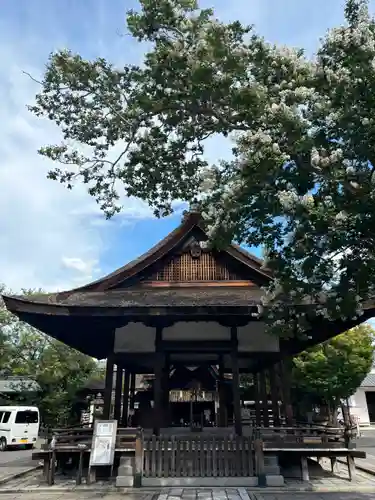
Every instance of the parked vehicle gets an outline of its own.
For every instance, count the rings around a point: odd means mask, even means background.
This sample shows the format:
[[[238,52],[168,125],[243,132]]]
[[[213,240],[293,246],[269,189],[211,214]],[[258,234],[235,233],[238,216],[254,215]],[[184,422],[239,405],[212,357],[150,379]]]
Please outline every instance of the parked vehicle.
[[[0,451],[4,451],[8,448],[13,447],[25,446],[27,448],[32,449],[36,443],[38,437],[40,422],[39,408],[30,406],[0,406]]]

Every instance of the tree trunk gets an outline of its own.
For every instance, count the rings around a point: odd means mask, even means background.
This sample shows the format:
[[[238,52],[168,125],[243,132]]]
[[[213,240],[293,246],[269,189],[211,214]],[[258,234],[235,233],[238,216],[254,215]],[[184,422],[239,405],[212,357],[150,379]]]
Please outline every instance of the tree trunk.
[[[333,404],[332,418],[332,422],[333,426],[337,427],[338,425],[338,408],[336,403]]]

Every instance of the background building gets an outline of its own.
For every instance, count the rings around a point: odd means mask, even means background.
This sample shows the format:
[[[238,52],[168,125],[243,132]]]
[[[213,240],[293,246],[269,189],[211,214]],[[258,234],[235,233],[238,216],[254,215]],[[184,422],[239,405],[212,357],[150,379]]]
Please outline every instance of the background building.
[[[366,377],[356,392],[350,399],[350,410],[352,415],[358,418],[360,426],[375,424],[375,366],[373,366],[372,370]]]

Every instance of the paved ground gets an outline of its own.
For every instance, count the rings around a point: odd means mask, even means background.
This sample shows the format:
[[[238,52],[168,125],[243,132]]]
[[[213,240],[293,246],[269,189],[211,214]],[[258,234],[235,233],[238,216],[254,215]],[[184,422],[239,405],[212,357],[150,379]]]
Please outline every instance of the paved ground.
[[[341,464],[335,476],[331,474],[329,468],[329,461],[322,461],[323,469],[315,463],[310,463],[310,482],[303,482],[297,479],[286,480],[285,486],[276,488],[197,488],[170,488],[142,490],[122,489],[120,493],[111,482],[99,481],[92,485],[86,485],[76,486],[74,479],[66,476],[57,476],[54,486],[48,487],[41,477],[41,471],[36,471],[6,483],[0,486],[0,499],[31,500],[79,500],[101,498],[112,500],[235,500],[300,500],[304,499],[319,500],[370,500],[375,498],[375,476],[359,472],[353,481],[349,483],[347,468]]]
[[[37,462],[33,461],[31,457],[33,451],[29,450],[13,450],[0,453],[0,484],[6,481],[15,476],[21,475],[31,470],[37,466]]]
[[[227,497],[221,496],[219,491],[214,490],[210,492],[206,491],[204,493],[201,491],[188,490],[181,496],[167,496],[163,494],[154,493],[150,492],[146,493],[114,493],[100,494],[96,495],[92,493],[86,492],[46,493],[27,493],[5,494],[0,495],[2,500],[93,500],[101,498],[107,500],[191,500],[195,499],[200,500],[300,500],[374,500],[374,493],[315,493],[311,492],[307,493],[299,493],[248,492],[244,491],[235,493],[230,493]]]
[[[32,451],[28,450],[20,449],[21,450],[15,449],[17,450],[9,450],[0,453],[0,467],[10,465],[31,466],[36,464],[32,459]]]
[[[55,486],[51,487],[41,484],[39,471],[28,474],[0,485],[0,500],[93,500],[100,498],[111,500],[286,500],[375,500],[375,430],[363,432],[362,438],[358,442],[357,447],[367,452],[368,456],[366,460],[358,460],[358,465],[374,470],[374,476],[358,471],[356,480],[351,483],[347,481],[347,474],[346,469],[342,464],[339,474],[335,477],[328,475],[317,477],[310,471],[311,479],[310,483],[302,483],[297,480],[288,480],[283,488],[252,489],[236,488],[227,489],[221,488],[207,489],[173,488],[161,490],[145,491],[124,490],[119,492],[105,484],[96,484],[94,488],[86,486],[76,487],[73,480],[57,481]],[[26,471],[37,464],[31,458],[31,450],[16,450],[0,453],[0,482],[12,474],[18,474]]]
[[[375,429],[366,429],[361,431],[361,437],[357,439],[356,443],[359,450],[365,451],[367,455],[366,459],[356,459],[356,465],[369,471],[375,474]]]
[[[361,437],[356,441],[358,450],[359,449],[361,449],[365,451],[370,454],[375,456],[375,429],[367,429],[361,431]]]

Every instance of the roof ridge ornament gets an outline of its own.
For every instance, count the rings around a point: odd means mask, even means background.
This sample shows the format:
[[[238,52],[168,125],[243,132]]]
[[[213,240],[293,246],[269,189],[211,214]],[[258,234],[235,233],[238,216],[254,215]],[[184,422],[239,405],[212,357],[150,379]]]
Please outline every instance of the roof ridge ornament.
[[[201,213],[197,208],[192,206],[191,208],[182,212],[182,223],[186,223],[189,219],[193,218],[197,220],[197,222],[202,219],[203,221],[203,217]]]
[[[189,246],[189,250],[191,255],[193,259],[197,259],[201,257],[202,251],[202,249],[199,241],[195,238],[193,238]]]

